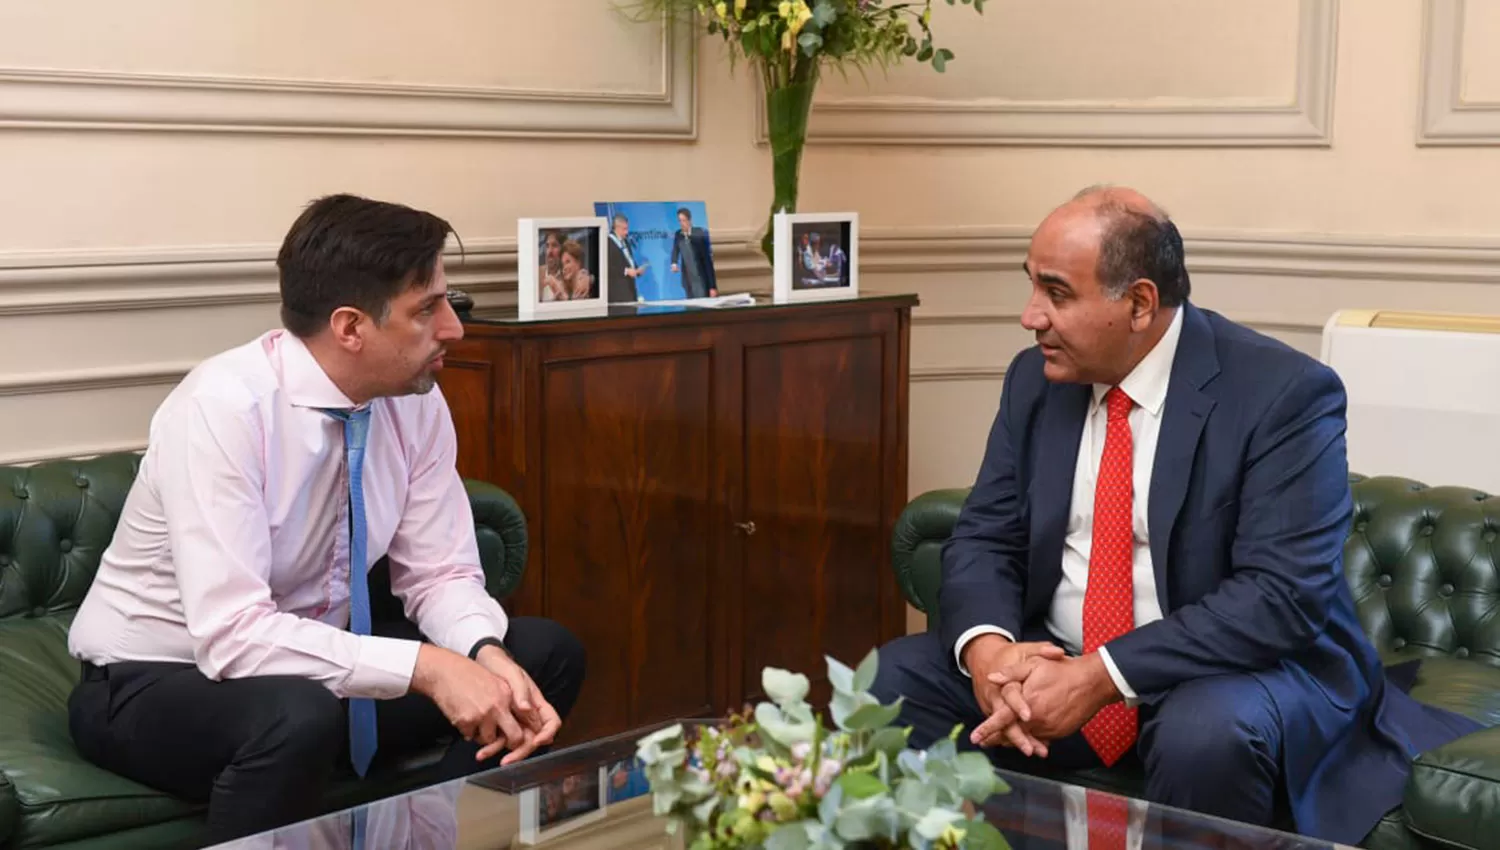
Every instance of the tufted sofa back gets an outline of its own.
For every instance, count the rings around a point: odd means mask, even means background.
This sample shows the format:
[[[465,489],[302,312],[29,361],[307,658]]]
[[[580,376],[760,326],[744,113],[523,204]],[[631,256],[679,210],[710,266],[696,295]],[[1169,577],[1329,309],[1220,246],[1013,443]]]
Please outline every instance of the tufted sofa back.
[[[1457,486],[1431,487],[1408,478],[1350,475],[1354,511],[1345,546],[1344,570],[1363,626],[1382,657],[1391,662],[1419,656],[1438,655],[1473,659],[1500,666],[1500,497]],[[894,531],[892,565],[905,597],[928,616],[928,631],[939,628],[936,602],[941,576],[941,547],[955,525],[967,488],[929,491],[913,499],[904,510]]]
[[[22,617],[39,617],[76,608],[86,595],[104,551],[109,544],[123,504],[140,464],[139,454],[118,453],[87,460],[52,461],[29,467],[0,466],[0,620]]]
[[[126,497],[140,467],[139,453],[121,452],[83,460],[55,460],[28,467],[0,466],[0,622],[18,618],[37,618],[55,614],[71,615],[85,597],[112,536]],[[499,600],[513,593],[524,573],[527,550],[525,517],[510,495],[499,488],[481,481],[464,480],[474,515],[478,543],[488,591]],[[390,594],[388,565],[383,558],[370,572],[372,611],[380,619],[400,617],[400,601]]]
[[[1353,476],[1354,519],[1345,546],[1345,570],[1364,629],[1386,659],[1439,655],[1473,659],[1500,666],[1500,516],[1500,497],[1457,486],[1430,487],[1406,478]]]

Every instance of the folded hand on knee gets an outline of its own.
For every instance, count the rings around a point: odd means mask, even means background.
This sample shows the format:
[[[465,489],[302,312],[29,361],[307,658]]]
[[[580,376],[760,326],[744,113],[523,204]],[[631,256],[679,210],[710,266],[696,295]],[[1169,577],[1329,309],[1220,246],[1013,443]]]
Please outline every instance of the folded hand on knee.
[[[417,665],[412,678],[412,688],[429,697],[466,740],[481,744],[476,760],[483,761],[504,750],[509,750],[501,764],[509,764],[526,757],[538,748],[551,742],[560,726],[558,715],[529,677],[509,656],[496,647],[488,646],[481,650],[477,661],[425,642],[419,650]]]
[[[1075,733],[1104,706],[1121,698],[1098,653],[1089,653],[1081,657],[1059,658],[1036,655],[985,674],[989,683],[999,689],[1006,704],[1019,719],[1009,721],[1033,740],[1052,741]],[[997,713],[992,715],[975,729],[971,739],[980,746],[1013,744],[1015,736],[1006,729],[1008,717]],[[1017,712],[1016,707],[1024,708],[1025,713]]]
[[[1015,747],[1027,755],[1047,756],[1046,742],[1028,732],[1026,725],[1032,718],[1032,709],[1022,697],[1023,689],[1019,683],[995,682],[990,679],[992,675],[1002,670],[1013,669],[1032,660],[1063,658],[1064,652],[1060,647],[1044,642],[1014,643],[999,635],[984,635],[973,640],[964,650],[965,664],[972,677],[975,698],[980,708],[988,717],[971,735],[971,741],[980,746],[1006,745]]]

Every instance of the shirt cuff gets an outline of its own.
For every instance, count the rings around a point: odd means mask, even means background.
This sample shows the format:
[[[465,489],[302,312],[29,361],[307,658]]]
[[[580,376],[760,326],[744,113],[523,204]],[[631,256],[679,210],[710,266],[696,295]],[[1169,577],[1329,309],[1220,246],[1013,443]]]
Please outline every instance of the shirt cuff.
[[[372,636],[360,636],[357,661],[347,680],[342,696],[359,698],[392,699],[403,696],[408,693],[420,646],[418,641]]]
[[[1102,646],[1097,650],[1103,662],[1110,677],[1118,690],[1124,697],[1126,706],[1132,708],[1137,707],[1140,702],[1138,696],[1129,685],[1114,663],[1106,647]]]
[[[467,656],[481,640],[488,638],[503,641],[507,632],[508,622],[495,622],[494,618],[480,614],[470,614],[460,618],[447,629],[445,637],[449,643],[445,648]]]
[[[967,644],[976,637],[985,634],[998,634],[1015,643],[1015,637],[1006,630],[994,625],[979,625],[970,628],[961,634],[955,645],[955,659],[959,670],[966,677],[971,677],[963,662],[963,651]]]

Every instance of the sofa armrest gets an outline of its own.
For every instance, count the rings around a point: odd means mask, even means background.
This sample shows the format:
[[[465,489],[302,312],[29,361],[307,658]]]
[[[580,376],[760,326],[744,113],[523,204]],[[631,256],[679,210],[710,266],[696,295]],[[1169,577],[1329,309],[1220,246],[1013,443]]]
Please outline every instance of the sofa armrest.
[[[1404,796],[1404,816],[1411,831],[1451,847],[1475,848],[1492,847],[1495,836],[1500,833],[1500,726],[1475,732],[1420,755],[1414,762]]]
[[[893,535],[892,548],[892,567],[903,594],[909,603],[928,616],[928,630],[936,630],[938,622],[938,591],[941,580],[941,547],[951,533],[970,488],[955,488],[929,491],[918,496],[908,503],[898,518]]]
[[[474,479],[463,479],[471,503],[481,563],[486,576],[486,588],[495,599],[502,600],[512,594],[520,584],[525,571],[528,551],[528,535],[524,513],[511,495],[501,488],[490,483]]]
[[[5,846],[18,825],[20,820],[19,801],[13,785],[4,773],[0,771],[0,846]]]

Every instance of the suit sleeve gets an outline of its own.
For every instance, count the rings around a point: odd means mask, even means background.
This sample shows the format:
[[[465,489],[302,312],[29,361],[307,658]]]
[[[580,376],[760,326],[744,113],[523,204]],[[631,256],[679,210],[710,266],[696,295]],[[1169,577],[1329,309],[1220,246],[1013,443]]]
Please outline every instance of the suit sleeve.
[[[1345,443],[1346,394],[1334,371],[1313,362],[1282,389],[1250,437],[1243,468],[1238,520],[1231,549],[1231,575],[1209,594],[1162,619],[1133,630],[1105,645],[1121,673],[1142,696],[1162,692],[1184,681],[1213,675],[1264,670],[1308,647],[1323,630],[1344,583],[1339,565],[1352,511]]]
[[[954,656],[960,637],[976,626],[996,626],[1014,635],[1020,635],[1029,543],[1025,515],[1023,486],[1018,480],[1016,458],[1016,423],[1025,417],[1018,416],[1013,387],[1023,380],[1017,367],[1022,353],[1013,361],[1003,384],[999,409],[992,426],[980,470],[951,535],[942,550],[942,574],[938,602],[941,615],[941,637],[948,656]]]
[[[705,276],[708,284],[707,288],[713,290],[717,290],[716,275],[712,253],[712,247],[708,230],[706,228],[702,231],[703,235]]]

